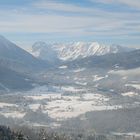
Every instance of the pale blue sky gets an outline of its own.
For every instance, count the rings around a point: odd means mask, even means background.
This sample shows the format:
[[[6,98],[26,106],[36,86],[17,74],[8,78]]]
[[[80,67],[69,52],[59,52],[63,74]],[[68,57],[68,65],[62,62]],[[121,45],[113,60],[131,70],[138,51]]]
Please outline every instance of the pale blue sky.
[[[112,44],[119,44],[133,47],[138,46],[140,47],[140,0],[0,0],[0,34],[4,36],[13,41],[22,47],[30,47],[35,41],[56,42],[63,42],[86,41],[98,41],[99,43]]]

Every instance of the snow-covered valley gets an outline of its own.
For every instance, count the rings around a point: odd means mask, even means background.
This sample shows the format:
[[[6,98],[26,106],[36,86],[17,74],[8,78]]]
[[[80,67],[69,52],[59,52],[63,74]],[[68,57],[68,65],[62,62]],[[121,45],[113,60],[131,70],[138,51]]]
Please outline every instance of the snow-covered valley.
[[[101,71],[97,72],[93,69],[87,72],[88,71],[84,68],[80,69],[76,69],[72,70],[62,69],[56,73],[53,71],[54,76],[64,80],[60,85],[59,81],[51,79],[51,85],[47,85],[37,86],[33,89],[29,91],[24,92],[20,92],[10,93],[5,95],[1,95],[0,102],[0,117],[4,117],[8,119],[14,119],[20,121],[21,125],[26,124],[31,124],[34,126],[56,127],[61,126],[61,122],[74,118],[83,118],[83,115],[89,112],[95,112],[112,111],[124,109],[129,109],[136,108],[140,106],[140,93],[138,84],[134,84],[130,84],[130,81],[127,81],[129,76],[127,74],[127,79],[124,79],[121,75],[120,79],[123,80],[123,86],[127,88],[121,90],[116,94],[118,87],[114,87],[113,81],[115,85],[116,79],[119,80],[116,76],[120,72],[106,72],[101,74]],[[48,81],[51,77],[51,71],[47,76]],[[115,81],[112,80],[112,85],[109,81],[113,78]],[[35,120],[33,119],[35,114],[37,116]],[[41,76],[46,78],[43,74]],[[133,88],[137,89],[135,92]],[[63,71],[63,75],[61,74]],[[132,92],[131,87],[133,90]],[[55,83],[52,82],[55,81]]]
[[[139,121],[136,120],[140,115],[139,111],[140,105],[140,79],[139,62],[140,50],[133,50],[116,45],[114,46],[108,46],[102,45],[96,42],[81,42],[58,44],[48,44],[41,42],[34,44],[31,52],[34,56],[19,48],[3,37],[0,38],[3,43],[1,49],[0,78],[0,124],[13,126],[16,125],[36,127],[58,128],[68,130],[74,129],[81,130],[86,129],[91,130],[95,129],[102,133],[106,131],[111,132],[121,132],[120,130],[135,132],[138,130]],[[15,58],[19,57],[18,62]],[[13,48],[9,49],[11,44]],[[24,65],[22,59],[25,59]]]

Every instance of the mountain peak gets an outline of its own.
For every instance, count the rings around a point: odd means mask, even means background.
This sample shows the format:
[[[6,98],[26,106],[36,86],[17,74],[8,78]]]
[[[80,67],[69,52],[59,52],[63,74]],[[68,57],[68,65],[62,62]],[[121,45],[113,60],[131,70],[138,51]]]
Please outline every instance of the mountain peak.
[[[54,63],[58,60],[57,57],[56,52],[50,47],[52,46],[42,41],[38,41],[40,42],[35,42],[32,47],[32,53],[31,51],[32,55],[35,55],[33,56],[37,57],[41,59],[46,60],[49,62]]]
[[[5,39],[5,37],[1,35],[0,34],[0,39]]]
[[[0,60],[1,60],[0,64],[3,64],[5,68],[6,66],[10,67],[10,69],[15,70],[19,69],[18,68],[22,71],[31,69],[35,67],[42,66],[43,61],[39,62],[41,61],[39,60],[26,51],[22,49],[15,44],[10,41],[4,37],[2,36],[0,36]]]
[[[0,42],[4,42],[2,43],[7,42],[11,42],[9,40],[4,37],[5,36],[0,35]]]
[[[107,54],[111,53],[115,53],[129,51],[129,48],[123,47],[119,45],[107,45],[101,44],[97,42],[82,42],[64,43],[46,44],[47,43],[43,42],[39,41],[41,42],[36,42],[32,47],[32,53],[33,55],[42,59],[46,59],[49,55],[47,55],[53,52],[53,59],[55,54],[56,56],[56,57],[64,61],[68,60],[69,61],[74,60],[78,58],[83,58],[95,55],[98,56]]]

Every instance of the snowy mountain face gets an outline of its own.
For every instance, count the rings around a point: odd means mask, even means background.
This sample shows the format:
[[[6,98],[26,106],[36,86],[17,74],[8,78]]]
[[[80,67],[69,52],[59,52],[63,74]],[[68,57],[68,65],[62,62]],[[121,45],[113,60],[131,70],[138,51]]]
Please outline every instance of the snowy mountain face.
[[[43,60],[47,60],[48,62],[55,63],[57,59],[57,55],[55,51],[51,48],[52,47],[44,42],[37,42],[33,44],[32,49],[32,53],[34,56],[39,58]]]
[[[67,62],[67,67],[72,68],[99,68],[111,70],[112,69],[131,69],[140,67],[140,49],[136,49],[138,50],[135,50],[128,52],[113,53],[100,56],[95,56],[87,57],[85,58],[72,61],[71,60],[68,64]]]
[[[125,52],[131,50],[131,49],[119,46],[120,45],[112,45],[110,46],[102,45],[96,42],[83,42],[67,43],[63,43],[57,44],[59,43],[53,44],[51,44],[47,45],[46,43],[42,42],[36,42],[32,47],[32,51],[31,53],[35,56],[45,60],[47,59],[48,61],[48,58],[52,60],[53,59],[57,57],[59,59],[65,61],[71,61],[79,58],[83,58],[91,56],[99,56],[111,53]]]

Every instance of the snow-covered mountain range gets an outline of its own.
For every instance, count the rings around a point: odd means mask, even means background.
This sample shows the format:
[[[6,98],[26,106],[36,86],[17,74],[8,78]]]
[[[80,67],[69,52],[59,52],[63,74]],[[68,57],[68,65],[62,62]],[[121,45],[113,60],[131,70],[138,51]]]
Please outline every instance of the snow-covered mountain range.
[[[32,47],[31,54],[32,54],[37,57],[46,60],[51,60],[51,61],[57,58],[64,61],[69,61],[74,60],[78,58],[83,58],[91,56],[99,56],[107,54],[112,53],[126,52],[132,50],[132,49],[124,47],[117,45],[106,45],[100,44],[97,42],[81,42],[67,43],[63,43],[47,44],[44,42],[36,42]]]

